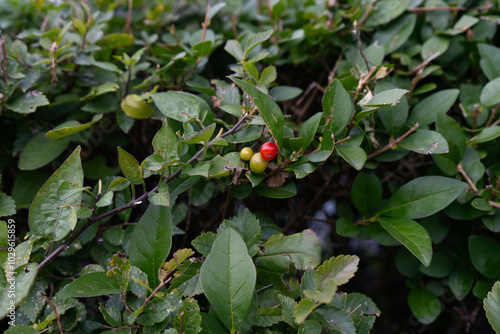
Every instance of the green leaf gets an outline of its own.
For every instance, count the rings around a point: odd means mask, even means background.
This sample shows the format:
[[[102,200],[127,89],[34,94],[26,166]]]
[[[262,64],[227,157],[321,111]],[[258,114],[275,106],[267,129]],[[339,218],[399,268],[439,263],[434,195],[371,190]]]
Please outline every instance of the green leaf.
[[[480,100],[481,103],[484,107],[489,108],[487,107],[492,107],[500,103],[500,78],[496,78],[486,84],[481,91]]]
[[[478,50],[481,57],[479,64],[483,72],[490,81],[499,77],[500,77],[500,68],[497,66],[500,62],[500,48],[490,44],[484,44],[482,43],[477,45]]]
[[[434,122],[437,114],[445,114],[449,110],[456,100],[460,92],[458,89],[448,89],[446,90],[442,90],[433,94],[419,102],[411,111],[407,124],[412,126],[418,122],[421,128]]]
[[[500,281],[497,281],[494,285],[492,289],[484,300],[483,303],[487,318],[490,324],[496,333],[500,333]]]
[[[373,11],[370,14],[365,22],[365,27],[373,27],[382,25],[394,20],[404,12],[408,7],[410,3],[410,0],[402,0],[398,1],[388,0],[377,1]]]
[[[348,93],[340,81],[335,78],[326,89],[322,100],[323,110],[323,114],[335,136],[341,133],[351,119],[354,112],[354,105]]]
[[[22,325],[17,325],[15,326],[10,328],[3,333],[6,334],[37,334],[40,332],[36,329],[32,327],[34,326]]]
[[[275,272],[286,272],[289,268],[292,261],[297,269],[304,270],[315,268],[320,264],[321,258],[321,245],[315,233],[311,230],[307,229],[302,232],[288,236],[283,236],[283,234],[277,234],[270,237],[264,245],[264,251],[255,257],[255,265],[259,268]]]
[[[45,135],[46,138],[57,140],[82,131],[89,128],[94,124],[99,121],[102,117],[102,115],[98,115],[92,119],[92,121],[82,124],[76,121],[72,122],[68,122],[65,126],[59,126],[52,130],[47,132]]]
[[[113,204],[113,197],[114,193],[112,191],[108,191],[102,196],[96,204],[97,207],[104,207]]]
[[[297,304],[296,309],[294,315],[296,324],[302,324],[307,318],[320,304],[315,303],[309,299],[305,298],[306,299],[303,299]]]
[[[0,193],[0,217],[9,216],[14,215],[16,212],[16,204],[13,198],[4,193]]]
[[[298,137],[302,137],[306,139],[305,143],[302,147],[304,151],[310,145],[313,140],[321,120],[322,114],[323,113],[316,113],[316,114],[312,116],[301,125],[299,132]]]
[[[84,297],[94,297],[104,295],[116,294],[120,293],[120,287],[118,282],[115,277],[107,276],[105,272],[96,272],[81,276],[67,285],[58,293],[58,297],[62,299],[73,297],[79,298]]]
[[[216,127],[216,123],[212,123],[212,124],[203,129],[199,132],[195,132],[194,134],[190,134],[184,138],[183,137],[183,142],[189,144],[196,144],[208,141],[214,132]]]
[[[144,311],[137,319],[137,323],[144,326],[151,326],[155,324],[155,323],[159,323],[163,321],[172,311],[172,309],[175,309],[176,305],[172,305],[170,300],[164,299],[155,299],[149,304],[148,304]]]
[[[336,144],[335,148],[338,154],[348,163],[354,168],[358,170],[362,169],[366,161],[367,157],[366,152],[360,147],[356,145],[345,143],[341,143],[337,145]]]
[[[138,160],[133,156],[119,146],[117,147],[118,153],[118,158],[120,167],[124,176],[132,183],[137,185],[143,183],[142,175]]]
[[[297,302],[291,298],[280,294],[278,297],[280,301],[281,305],[282,313],[284,321],[288,324],[293,327],[296,327],[297,325],[295,321],[295,317],[294,315],[296,310],[297,304]]]
[[[31,113],[35,112],[38,107],[42,106],[49,105],[49,101],[43,93],[39,91],[33,90],[34,91],[29,91],[23,95],[16,98],[9,104],[6,105],[7,108],[18,113],[25,114]]]
[[[473,141],[476,144],[487,142],[495,139],[499,137],[500,137],[500,126],[496,125],[497,126],[493,126],[485,128],[481,131]]]
[[[255,322],[255,325],[261,327],[269,327],[282,321],[282,313],[280,309],[272,307],[266,306],[265,307],[261,307],[258,309],[257,318]]]
[[[439,133],[435,131],[425,130],[419,130],[412,134],[401,142],[399,146],[417,153],[424,154],[443,154],[449,152],[449,147],[447,142],[445,138]]]
[[[364,216],[368,214],[377,208],[382,199],[383,191],[382,185],[378,177],[374,173],[370,172],[361,171],[356,177],[353,183],[351,190],[351,198],[356,209]]]
[[[158,206],[150,204],[133,231],[127,254],[129,255],[131,264],[137,267],[147,274],[150,286],[154,288],[159,284],[158,270],[167,257],[170,251],[172,239],[172,223],[170,209],[165,206]]]
[[[408,102],[406,98],[398,100],[400,102],[393,106],[386,106],[378,109],[378,114],[382,122],[391,135],[396,135],[406,122],[409,113]],[[379,83],[375,88],[376,95],[381,91],[396,87],[394,85],[384,84]]]
[[[18,163],[19,170],[33,170],[44,166],[48,164],[60,155],[66,148],[69,142],[68,140],[64,139],[56,140],[50,139],[45,137],[44,133],[39,133],[28,142],[21,154]]]
[[[316,288],[319,288],[323,285],[327,285],[330,281],[334,281],[337,286],[343,285],[349,281],[354,275],[358,268],[359,261],[359,257],[351,255],[339,255],[339,256],[330,258],[329,260],[324,262],[315,270],[314,277]]]
[[[450,43],[448,38],[444,37],[436,36],[432,36],[431,38],[427,39],[424,43],[422,47],[421,54],[422,60],[428,60],[432,55],[434,59],[437,55],[441,55],[446,52]]]
[[[3,267],[0,265],[0,319],[6,318],[12,308],[12,300],[15,306],[19,305],[28,295],[37,275],[37,265],[33,263],[27,265],[17,268],[14,272],[15,281],[7,280],[6,274],[11,275],[10,270],[8,272],[4,272]],[[12,296],[11,287],[10,289],[11,284],[14,284],[15,296]]]
[[[350,334],[356,334],[356,329],[353,320],[348,312],[333,306],[327,305],[329,306],[322,306],[316,310],[311,318],[316,321],[322,324],[324,327],[332,329],[337,333]]]
[[[182,333],[187,334],[195,334],[201,332],[201,324],[202,320],[198,303],[194,298],[190,298],[188,299],[184,299],[180,305],[174,320],[174,328],[181,330],[182,328]]]
[[[242,80],[234,78],[229,78],[241,87],[251,98],[258,109],[261,116],[268,127],[276,142],[279,149],[282,145],[283,139],[283,134],[284,118],[281,110],[274,100],[254,86]]]
[[[228,329],[234,332],[239,328],[248,313],[254,292],[256,280],[256,270],[251,258],[248,254],[246,246],[244,241],[238,233],[232,229],[228,228],[218,235],[213,245],[210,253],[205,260],[200,271],[200,277],[201,285],[205,295],[217,314]]]
[[[327,129],[323,133],[321,145],[318,150],[311,153],[307,155],[309,161],[314,163],[323,162],[327,160],[333,152],[334,146],[334,136],[331,130]]]
[[[181,264],[178,268],[176,273],[169,286],[168,291],[172,291],[173,289],[177,289],[183,296],[188,297],[192,297],[201,293],[202,292],[201,285],[199,278],[199,274],[202,263],[201,259],[188,259]]]
[[[242,47],[238,40],[231,39],[227,41],[225,47],[224,45],[224,50],[225,50],[235,58],[238,62],[242,61],[244,56]]]
[[[57,190],[64,181],[83,186],[83,173],[80,158],[80,147],[79,145],[60,167],[52,175],[39,190],[30,207],[29,214],[29,225],[32,234],[58,241],[65,237],[74,227],[76,220],[75,211],[72,210],[73,206],[81,203],[81,194],[80,192],[64,201],[59,201],[57,197]]]
[[[161,182],[158,185],[158,191],[159,192],[150,194],[148,198],[150,202],[151,203],[155,205],[170,207],[170,197],[167,183]]]
[[[500,277],[500,259],[497,255],[500,250],[500,243],[494,239],[486,236],[478,235],[470,235],[468,242],[471,261],[475,269],[480,273],[489,279],[498,280]]]
[[[469,293],[472,288],[474,281],[474,271],[471,267],[467,266],[462,266],[458,268],[449,276],[448,281],[451,290],[455,297],[460,301],[464,299]]]
[[[182,122],[187,122],[200,118],[200,104],[194,95],[188,93],[175,91],[167,91],[169,92],[154,93],[150,95],[158,109],[167,117]]]
[[[245,242],[247,246],[249,255],[252,257],[256,255],[259,249],[261,242],[261,228],[258,219],[246,208],[235,216],[229,220],[231,224],[234,228],[241,236]]]
[[[192,241],[191,243],[195,249],[205,257],[207,257],[210,253],[214,242],[218,235],[214,233],[209,231],[201,234]]]
[[[269,66],[265,68],[264,69],[260,75],[259,84],[259,85],[264,86],[270,85],[272,83],[277,79],[277,75],[276,68],[275,66]]]
[[[321,334],[322,330],[322,326],[317,322],[311,320],[307,320],[302,324],[300,326],[298,332],[298,334]]]
[[[404,89],[394,88],[396,89],[391,89],[383,91],[377,94],[364,105],[362,106],[369,107],[389,106],[391,105],[393,106],[397,104],[403,96],[405,94],[409,92],[408,90]]]
[[[410,219],[395,217],[378,217],[381,226],[403,245],[418,259],[426,266],[430,265],[432,257],[432,244],[431,239],[427,231],[419,224],[415,221]]]
[[[409,306],[415,316],[421,323],[425,324],[429,324],[433,322],[438,317],[441,312],[441,303],[436,296],[426,289],[412,289],[408,295],[408,302]]]
[[[274,31],[272,30],[269,30],[261,32],[252,35],[248,38],[246,43],[245,45],[244,56],[245,58],[249,55],[250,51],[258,45],[270,38]]]
[[[456,199],[461,192],[467,188],[467,184],[463,182],[450,178],[438,176],[424,176],[413,180],[398,189],[385,204],[379,214],[390,215],[388,216],[413,219],[427,217],[443,209]]]
[[[287,86],[275,86],[271,88],[270,87],[269,94],[276,102],[287,101],[295,98],[302,94],[303,90],[299,88],[295,87]]]
[[[283,186],[276,188],[272,188],[267,186],[263,184],[260,184],[255,187],[255,191],[259,194],[266,197],[270,198],[281,199],[293,197],[297,194],[297,189],[296,184],[292,181],[287,181]]]
[[[386,27],[377,31],[373,37],[373,42],[384,46],[385,52],[386,56],[387,55],[394,52],[406,42],[412,33],[414,29],[416,24],[417,18],[415,14],[407,14],[400,17],[393,21]]]
[[[162,123],[162,127],[158,131],[152,140],[152,144],[155,154],[162,156],[164,160],[169,161],[169,160],[177,158],[177,153],[178,139],[177,137],[168,124],[168,123],[165,119]]]

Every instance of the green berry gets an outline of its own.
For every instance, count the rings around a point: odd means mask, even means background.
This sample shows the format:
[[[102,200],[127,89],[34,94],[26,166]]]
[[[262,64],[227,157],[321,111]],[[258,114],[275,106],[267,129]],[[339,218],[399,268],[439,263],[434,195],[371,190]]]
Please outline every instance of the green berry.
[[[268,164],[268,161],[264,160],[260,152],[254,154],[250,160],[250,170],[254,173],[259,174],[263,173],[266,169]]]
[[[244,147],[240,152],[240,158],[244,161],[248,161],[252,158],[253,154],[253,150],[249,147]]]

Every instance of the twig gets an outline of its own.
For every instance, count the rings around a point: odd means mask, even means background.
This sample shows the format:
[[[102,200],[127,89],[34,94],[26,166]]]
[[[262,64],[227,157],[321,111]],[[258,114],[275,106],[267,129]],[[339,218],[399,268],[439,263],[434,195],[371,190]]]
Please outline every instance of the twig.
[[[4,81],[5,85],[8,85],[8,81],[9,77],[8,72],[8,65],[7,54],[5,46],[5,40],[4,35],[0,36],[0,53],[2,61],[0,64],[0,66],[4,74]]]
[[[408,11],[413,12],[422,12],[441,11],[463,11],[467,9],[464,7],[458,6],[454,6],[452,7],[421,7],[409,8]]]
[[[331,82],[335,76],[339,66],[340,66],[341,61],[343,58],[343,53],[341,52],[333,68],[330,72],[328,76],[328,84],[331,83]]]
[[[130,36],[132,33],[131,28],[132,20],[133,2],[133,0],[129,0],[128,3],[128,11],[127,15],[126,22],[124,29]]]
[[[422,69],[429,64],[429,63],[440,55],[441,55],[441,52],[437,52],[433,54],[432,55],[417,66],[411,70],[410,70],[409,74],[413,74],[417,72]]]
[[[496,208],[500,208],[500,203],[498,203],[494,201],[488,201],[488,202],[491,206]]]
[[[55,57],[55,52],[58,48],[58,46],[56,42],[53,42],[50,52],[51,72],[51,82],[54,86],[58,81],[56,70]]]
[[[56,321],[60,332],[62,334],[64,334],[64,331],[63,331],[59,313],[57,310],[57,305],[54,304],[53,301],[48,298],[42,294],[42,298],[46,300],[51,306],[56,317]]]
[[[38,271],[39,271],[61,253],[70,247],[68,246],[87,229],[96,222],[130,208],[134,208],[148,198],[149,195],[158,191],[158,186],[148,192],[146,192],[136,199],[122,206],[109,211],[97,216],[90,217],[87,222],[79,229],[65,242],[43,260],[38,266]],[[239,131],[243,123],[244,123],[251,118],[248,116],[244,116],[229,130],[219,137],[223,138],[234,133]],[[202,155],[205,148],[202,148],[190,159],[185,164],[190,164],[197,160]],[[166,183],[179,176],[183,168],[181,167],[169,177],[165,179],[165,183]],[[209,143],[206,148],[209,148],[213,145]]]
[[[347,137],[338,141],[333,144],[336,145],[343,142],[351,139],[350,135],[349,137],[348,135]]]
[[[371,67],[370,66],[368,61],[363,51],[361,38],[360,36],[360,32],[359,30],[357,21],[353,21],[355,22],[353,23],[356,37],[359,50],[362,57],[364,61],[368,72],[370,72]],[[374,0],[373,3],[375,2]]]
[[[498,104],[492,111],[490,116],[485,126],[486,127],[487,127],[491,126],[497,114],[498,110],[500,106],[500,104]]]
[[[418,121],[415,125],[404,134],[398,138],[394,140],[391,140],[390,143],[378,150],[374,152],[373,152],[367,156],[367,160],[368,160],[385,152],[394,147],[400,142],[412,133],[419,127]]]
[[[358,226],[361,225],[367,225],[367,224],[375,221],[375,217],[370,217],[372,218],[368,218],[366,219],[360,220],[354,223],[354,225]]]
[[[373,0],[367,7],[367,8],[364,14],[361,18],[359,22],[359,26],[362,27],[368,17],[371,13],[377,0]],[[357,29],[356,26],[355,28]],[[356,24],[356,21],[355,22]]]
[[[467,174],[463,169],[461,163],[457,165],[457,170],[465,179],[469,185],[475,196],[476,195],[478,194],[478,190],[476,186]]]
[[[209,25],[209,18],[210,4],[208,4],[204,21],[202,24],[202,31],[201,42],[204,42],[205,40],[206,32]]]

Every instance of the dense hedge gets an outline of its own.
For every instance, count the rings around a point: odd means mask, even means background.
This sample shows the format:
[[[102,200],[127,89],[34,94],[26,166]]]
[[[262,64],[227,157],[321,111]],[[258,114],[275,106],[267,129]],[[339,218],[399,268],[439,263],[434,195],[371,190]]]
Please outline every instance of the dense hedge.
[[[498,1],[440,0],[261,0],[209,2],[199,0],[61,1],[3,0],[0,4],[0,218],[0,316],[8,333],[369,333],[489,333],[500,330],[500,72]],[[276,143],[277,157],[258,162],[260,146],[267,142]],[[245,147],[253,148],[250,161],[238,153]]]

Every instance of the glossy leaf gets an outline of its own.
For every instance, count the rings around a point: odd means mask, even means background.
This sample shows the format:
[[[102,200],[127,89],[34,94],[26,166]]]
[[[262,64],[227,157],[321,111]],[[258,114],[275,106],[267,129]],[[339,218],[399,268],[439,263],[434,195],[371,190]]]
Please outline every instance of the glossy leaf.
[[[302,148],[304,150],[310,145],[313,140],[321,120],[322,114],[320,113],[316,113],[316,114],[312,116],[306,121],[301,125],[299,132],[298,137],[302,137],[306,139],[306,140]]]
[[[332,257],[327,261],[323,262],[315,271],[314,276],[314,280],[317,288],[324,284],[328,284],[328,282],[333,280],[336,284],[338,286],[342,285],[348,282],[354,275],[358,268],[359,260],[358,256],[350,255],[340,255],[336,257]]]
[[[422,47],[421,54],[422,59],[425,60],[429,59],[431,57],[435,58],[439,55],[443,54],[448,49],[449,43],[449,39],[444,37],[437,36],[433,36],[425,41]]]
[[[419,224],[415,221],[410,219],[395,217],[379,217],[378,219],[382,227],[409,250],[410,252],[426,266],[430,265],[432,257],[432,244],[431,239],[427,231]]]
[[[258,109],[261,116],[275,139],[278,146],[281,147],[283,139],[283,132],[284,118],[281,109],[274,100],[254,86],[242,80],[234,78],[230,78],[238,85],[249,95]]]
[[[33,170],[47,165],[60,155],[66,148],[69,143],[68,139],[52,139],[46,138],[44,133],[39,133],[28,142],[21,154],[18,163],[19,170]]]
[[[490,324],[496,333],[500,333],[500,281],[497,281],[494,285],[492,289],[484,300],[483,302],[485,311],[486,311],[486,316]]]
[[[3,266],[0,266],[0,319],[3,319],[9,312],[13,301],[15,306],[18,306],[28,295],[35,281],[37,274],[37,265],[33,263],[19,267],[13,271],[14,280],[7,280],[6,274],[11,275],[11,271],[4,272]],[[15,293],[12,292],[13,289]]]
[[[360,147],[356,145],[346,143],[342,143],[335,146],[336,151],[342,158],[354,168],[358,170],[362,169],[366,161],[367,157],[366,152]]]
[[[471,267],[467,266],[463,266],[458,268],[449,276],[448,281],[451,290],[454,295],[458,300],[462,300],[468,295],[472,288],[474,281],[474,271]]]
[[[45,135],[46,138],[53,139],[60,139],[65,137],[82,131],[89,128],[98,121],[102,118],[102,115],[98,115],[92,119],[92,121],[82,124],[76,121],[66,123],[66,126],[59,126],[52,130],[47,132]]]
[[[439,176],[424,176],[413,180],[398,189],[385,204],[379,214],[383,214],[389,216],[413,219],[427,217],[443,209],[456,199],[461,192],[467,188],[467,184],[463,182],[453,179]]]
[[[178,138],[177,137],[168,124],[168,123],[165,119],[162,123],[162,127],[158,131],[152,140],[152,144],[155,154],[160,155],[165,160],[169,160],[176,157],[177,155]]]
[[[49,102],[46,96],[42,92],[35,90],[31,90],[33,91],[29,91],[23,95],[16,98],[10,103],[6,105],[7,108],[18,113],[25,114],[32,113],[36,111],[38,107],[48,105]]]
[[[165,182],[160,182],[158,185],[158,191],[159,192],[150,194],[148,198],[151,204],[157,205],[169,207],[170,205],[170,196],[168,186]]]
[[[481,104],[485,107],[488,108],[488,107],[492,107],[500,103],[500,78],[496,78],[489,82],[485,85],[481,92],[480,99]]]
[[[141,171],[138,160],[133,156],[122,148],[118,146],[117,148],[118,152],[118,156],[119,164],[123,174],[131,183],[136,184],[141,184],[143,180]]]
[[[245,242],[246,246],[247,246],[249,255],[252,257],[256,255],[259,249],[261,242],[261,228],[258,219],[246,208],[238,214],[230,219],[229,221],[231,225],[241,236]]]
[[[362,106],[369,107],[375,107],[392,105],[393,106],[397,104],[403,96],[405,94],[409,92],[408,90],[404,89],[394,88],[396,89],[391,89],[383,91],[377,94],[372,98],[365,104]]]
[[[477,144],[487,142],[495,139],[499,137],[500,137],[500,126],[496,125],[498,126],[494,126],[488,127],[482,130],[473,141],[473,142]]]
[[[255,191],[259,194],[266,197],[271,198],[280,199],[294,197],[297,193],[297,188],[295,182],[289,181],[282,186],[277,188],[272,188],[267,186],[263,184],[259,184],[259,185],[255,187]]]
[[[318,151],[313,152],[307,155],[309,161],[314,163],[326,161],[332,153],[334,148],[334,136],[331,130],[326,129],[323,133],[321,145]]]
[[[374,10],[369,16],[365,23],[366,27],[373,27],[385,24],[393,20],[402,14],[407,8],[410,3],[410,0],[393,1],[391,0],[382,0],[377,2]]]
[[[457,89],[446,89],[435,93],[424,99],[414,106],[411,112],[407,123],[411,126],[418,122],[421,127],[431,124],[435,121],[436,115],[440,114],[444,114],[451,108],[458,96],[460,91]]]
[[[32,233],[39,236],[49,238],[55,241],[61,240],[73,229],[76,222],[76,217],[72,208],[81,202],[81,193],[79,192],[64,201],[59,201],[57,197],[57,190],[62,183],[66,181],[81,186],[83,185],[83,173],[80,158],[80,147],[77,147],[61,166],[52,175],[39,190],[35,198],[31,204],[29,212],[29,225]]]
[[[96,272],[81,276],[64,287],[62,291],[57,296],[62,299],[66,298],[75,297],[79,298],[84,297],[93,297],[112,294],[116,294],[120,293],[120,287],[115,277],[107,276],[105,272]]]
[[[172,237],[172,223],[170,209],[165,206],[158,206],[150,204],[135,227],[130,242],[127,254],[129,255],[131,264],[137,267],[147,274],[149,282],[151,287],[156,287],[159,283],[158,271],[170,252]]]
[[[187,138],[182,139],[184,143],[191,144],[196,144],[204,142],[207,142],[210,137],[211,137],[215,130],[216,125],[217,124],[213,123],[212,124],[203,129],[199,132],[192,134],[194,135],[188,135]]]
[[[249,55],[250,51],[258,45],[263,43],[265,41],[270,38],[274,31],[272,30],[266,30],[268,31],[264,31],[251,35],[248,39],[245,45],[244,53],[244,57],[246,57]]]
[[[393,21],[386,27],[376,32],[373,37],[373,41],[378,43],[379,45],[383,45],[385,50],[386,55],[391,53],[395,51],[407,41],[409,37],[412,33],[415,27],[416,23],[416,14],[407,14],[400,17]]]
[[[409,292],[408,298],[408,303],[412,311],[415,316],[421,323],[425,324],[429,324],[433,322],[438,317],[441,312],[441,303],[437,297],[429,291],[425,289],[414,289]]]
[[[399,145],[401,147],[413,151],[417,153],[426,154],[443,154],[449,152],[449,147],[447,142],[445,138],[439,133],[435,131],[425,130],[419,130],[409,136],[402,141]]]
[[[490,81],[499,77],[500,77],[500,69],[497,67],[500,62],[500,48],[493,45],[481,43],[477,45],[478,50],[481,57],[479,64],[483,72]]]
[[[471,261],[475,269],[480,273],[489,279],[498,280],[500,277],[500,258],[496,255],[500,250],[500,243],[490,237],[479,235],[471,235],[468,240],[470,256]]]
[[[167,91],[169,92],[154,93],[150,95],[158,109],[167,117],[182,122],[188,122],[194,119],[198,119],[200,115],[200,104],[194,95],[188,93],[173,91]]]
[[[242,323],[249,310],[255,287],[256,279],[256,270],[251,258],[248,254],[245,243],[239,234],[230,227],[218,235],[213,245],[210,253],[205,260],[200,271],[200,277],[201,285],[205,295],[217,314],[228,329],[232,331],[236,331]]]
[[[383,191],[382,185],[378,177],[374,173],[361,171],[356,177],[354,181],[353,185],[351,189],[351,196],[353,203],[356,208],[362,215],[366,215],[376,209],[382,199]]]
[[[256,256],[255,261],[256,267],[276,272],[283,272],[287,271],[292,261],[297,269],[305,270],[315,268],[320,264],[321,256],[321,245],[316,235],[313,231],[308,229],[302,232],[288,236],[284,236],[281,234],[271,236],[264,245],[264,251]]]
[[[354,112],[354,106],[350,97],[340,81],[335,78],[326,89],[322,100],[323,110],[323,114],[335,136],[336,135],[340,134],[350,120]]]

